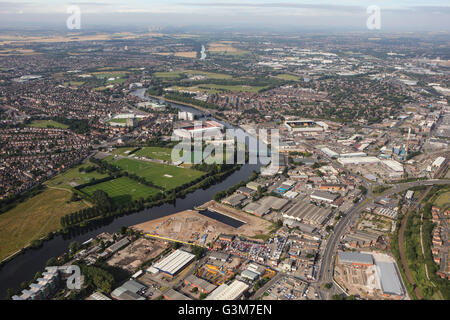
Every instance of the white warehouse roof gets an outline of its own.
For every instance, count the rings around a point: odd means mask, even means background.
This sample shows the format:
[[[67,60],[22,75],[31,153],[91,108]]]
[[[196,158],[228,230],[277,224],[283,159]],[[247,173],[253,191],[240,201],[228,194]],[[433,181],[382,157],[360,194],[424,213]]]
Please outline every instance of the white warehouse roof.
[[[400,163],[394,160],[381,160],[383,164],[387,166],[390,169],[396,172],[403,172],[404,170],[403,165]]]
[[[366,156],[368,157],[358,157],[342,158],[338,158],[338,162],[339,162],[343,165],[350,165],[352,164],[357,165],[361,164],[378,163],[380,162],[380,159],[370,156]]]
[[[192,254],[179,249],[178,249],[164,259],[153,265],[153,267],[159,270],[168,274],[173,275],[182,269],[185,265],[189,263],[196,257]]]
[[[445,162],[446,158],[442,157],[437,157],[439,158],[436,158],[434,162],[432,164],[433,167],[439,167]]]
[[[235,300],[239,298],[249,287],[246,283],[243,282],[238,280],[234,280],[230,285],[223,284],[220,286],[210,294],[211,295],[206,298],[206,300]]]

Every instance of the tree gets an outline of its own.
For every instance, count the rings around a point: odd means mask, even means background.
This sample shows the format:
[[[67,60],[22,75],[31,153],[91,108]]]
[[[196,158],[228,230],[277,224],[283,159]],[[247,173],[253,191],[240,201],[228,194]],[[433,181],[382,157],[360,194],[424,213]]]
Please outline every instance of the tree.
[[[94,202],[94,203],[102,207],[107,207],[112,205],[112,203],[111,199],[105,191],[101,190],[97,190],[92,194],[92,198]]]
[[[70,202],[75,202],[79,200],[79,198],[77,194],[76,193],[72,193],[70,200]]]
[[[14,289],[10,288],[7,289],[6,300],[10,300],[15,294],[15,293]]]
[[[49,266],[55,266],[57,262],[56,258],[52,257],[51,258],[47,260],[46,264],[47,268]]]
[[[333,288],[332,287],[332,283],[326,283],[325,285],[324,283],[324,288],[329,289]]]
[[[79,250],[80,246],[80,244],[76,241],[74,241],[69,244],[69,249],[72,254],[73,254]]]

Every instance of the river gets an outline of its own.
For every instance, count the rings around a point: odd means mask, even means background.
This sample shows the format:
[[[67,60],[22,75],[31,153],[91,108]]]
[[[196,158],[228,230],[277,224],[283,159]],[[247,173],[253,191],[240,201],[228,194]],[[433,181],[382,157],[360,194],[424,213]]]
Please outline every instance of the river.
[[[206,53],[206,49],[204,45],[202,45],[201,54],[200,60],[205,60],[207,56]]]
[[[0,299],[5,297],[7,288],[12,288],[19,289],[21,282],[31,280],[37,271],[43,271],[46,263],[51,257],[57,257],[68,251],[69,242],[76,241],[82,243],[87,240],[94,237],[103,232],[116,232],[123,226],[130,226],[173,214],[184,210],[191,209],[204,203],[211,200],[216,193],[220,191],[225,190],[243,180],[248,179],[254,170],[259,171],[260,165],[256,165],[244,164],[239,171],[236,171],[220,183],[211,186],[205,190],[200,189],[192,193],[186,195],[184,199],[178,198],[175,204],[167,204],[132,214],[116,218],[110,223],[93,230],[86,230],[85,233],[66,239],[61,236],[56,236],[51,240],[45,242],[41,248],[34,250],[28,250],[24,253],[16,257],[4,265],[0,270]],[[185,111],[189,111],[199,115],[202,114],[199,110],[181,104],[169,102],[171,105]],[[146,100],[152,101],[156,100],[145,96],[146,89],[138,89],[130,94]],[[247,146],[249,140],[256,139],[240,130],[239,135],[246,136]],[[234,128],[230,125],[217,119],[211,118],[223,124],[228,128]]]

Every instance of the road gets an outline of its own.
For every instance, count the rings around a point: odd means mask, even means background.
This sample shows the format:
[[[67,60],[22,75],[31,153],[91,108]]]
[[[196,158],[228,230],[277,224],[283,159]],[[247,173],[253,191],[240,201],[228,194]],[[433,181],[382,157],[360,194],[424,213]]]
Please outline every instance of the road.
[[[383,194],[376,197],[367,199],[368,200],[363,199],[349,210],[338,222],[328,240],[322,257],[321,266],[317,279],[317,286],[321,287],[327,283],[333,283],[334,258],[337,253],[337,248],[344,233],[347,227],[353,219],[355,219],[361,210],[368,206],[372,205],[384,197],[393,195],[393,194],[405,191],[413,187],[420,186],[430,186],[438,184],[450,184],[450,179],[441,180],[437,179],[433,179],[431,180],[426,180],[397,184],[393,185],[391,189],[387,190]],[[329,296],[330,292],[322,291],[324,297]],[[333,291],[337,291],[335,287]]]

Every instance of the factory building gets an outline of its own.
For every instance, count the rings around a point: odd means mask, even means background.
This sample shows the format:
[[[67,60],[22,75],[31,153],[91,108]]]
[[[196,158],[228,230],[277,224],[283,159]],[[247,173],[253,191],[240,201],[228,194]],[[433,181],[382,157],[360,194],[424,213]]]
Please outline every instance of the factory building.
[[[381,289],[384,295],[391,296],[391,295],[402,296],[404,292],[402,285],[400,281],[400,276],[398,271],[394,263],[390,262],[376,262],[376,266],[377,270],[380,280]]]
[[[380,159],[370,156],[366,156],[368,157],[355,157],[345,158],[339,157],[337,161],[343,165],[345,166],[352,165],[358,165],[371,164],[375,164],[380,162]]]
[[[194,260],[195,255],[182,250],[178,249],[160,261],[153,265],[154,268],[172,277],[179,273],[182,270],[190,263]]]
[[[234,280],[230,285],[224,284],[223,284],[214,290],[206,299],[207,300],[236,300],[240,298],[249,288],[247,284],[243,282],[238,280]]]
[[[184,281],[186,285],[197,288],[200,292],[208,294],[218,287],[212,284],[207,281],[197,277],[194,275],[189,275]]]
[[[370,254],[355,252],[339,252],[338,255],[338,259],[339,263],[346,264],[350,264],[356,266],[370,266],[374,264],[374,260],[372,255]]]
[[[192,299],[173,289],[170,289],[164,292],[164,298],[167,300],[192,300]]]
[[[327,203],[331,203],[341,196],[339,194],[335,194],[324,191],[319,191],[315,190],[310,196],[310,198],[315,200],[327,202]]]
[[[111,294],[112,297],[117,300],[147,300],[142,296],[138,294],[142,292],[145,288],[146,290],[146,286],[134,280],[130,280],[126,282],[121,286],[115,289]]]
[[[330,214],[331,210],[323,208],[318,206],[312,205],[304,201],[299,200],[290,207],[285,211],[283,213],[283,218],[286,219],[296,220],[296,221],[305,223],[317,226],[321,225]]]

